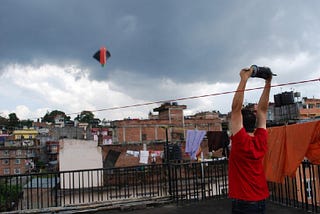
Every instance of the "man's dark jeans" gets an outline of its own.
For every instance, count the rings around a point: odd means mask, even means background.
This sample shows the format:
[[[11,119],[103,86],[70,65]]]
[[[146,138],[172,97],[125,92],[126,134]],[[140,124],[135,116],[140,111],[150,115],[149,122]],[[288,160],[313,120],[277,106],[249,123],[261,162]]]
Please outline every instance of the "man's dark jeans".
[[[266,203],[265,200],[257,201],[246,201],[235,199],[233,199],[232,202],[232,214],[265,214]]]

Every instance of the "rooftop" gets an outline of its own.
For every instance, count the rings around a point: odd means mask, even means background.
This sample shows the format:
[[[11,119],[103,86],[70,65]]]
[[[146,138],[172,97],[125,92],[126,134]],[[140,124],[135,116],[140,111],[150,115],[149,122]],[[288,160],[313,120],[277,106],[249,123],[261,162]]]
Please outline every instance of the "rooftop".
[[[143,206],[143,204],[137,204],[130,206],[122,207],[118,209],[105,211],[101,210],[93,213],[99,214],[108,213],[108,214],[123,213],[124,211],[128,211],[124,213],[137,214],[181,214],[179,213],[188,214],[206,214],[210,213],[229,214],[231,213],[231,199],[224,199],[216,200],[210,199],[202,201],[198,202],[188,203],[178,205],[176,204],[168,204],[161,206],[155,206],[151,207]],[[267,201],[266,213],[279,214],[298,214],[311,213],[298,208],[290,208],[282,205]]]

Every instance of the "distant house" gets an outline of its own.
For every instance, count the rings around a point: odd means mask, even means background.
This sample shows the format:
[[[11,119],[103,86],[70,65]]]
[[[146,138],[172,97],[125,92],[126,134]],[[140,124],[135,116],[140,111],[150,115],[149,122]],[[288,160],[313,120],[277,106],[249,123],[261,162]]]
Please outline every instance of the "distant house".
[[[20,130],[14,130],[12,136],[7,136],[4,142],[0,148],[0,175],[17,174],[21,174],[28,173],[32,171],[36,170],[36,165],[35,165],[39,158],[40,149],[39,142],[36,138],[38,132],[34,129],[24,129]]]
[[[46,144],[46,153],[48,160],[48,170],[55,171],[59,171],[59,161],[58,163],[59,157],[59,141],[47,141]]]
[[[38,134],[38,131],[34,129],[30,129],[24,128],[25,129],[18,130],[14,130],[12,134],[14,138],[14,140],[20,140],[20,139],[22,140],[35,139]]]
[[[148,116],[151,119],[134,119],[128,118],[128,119],[112,121],[111,123],[112,131],[112,142],[120,144],[129,143],[149,143],[162,141],[162,142],[166,141],[166,127],[168,132],[168,140],[171,141],[179,142],[184,140],[186,136],[186,131],[189,129],[195,129],[209,131],[222,131],[222,120],[217,112],[203,112],[190,116],[184,116],[183,110],[186,109],[186,105],[179,105],[176,101],[171,103],[165,103],[153,110],[159,114],[154,116],[151,112]]]
[[[300,108],[300,119],[307,119],[320,117],[320,99],[312,98],[303,97],[302,100],[302,108]]]
[[[128,118],[120,120],[111,121],[108,131],[108,136],[112,136],[112,144],[103,144],[101,145],[106,162],[114,162],[113,166],[130,166],[139,164],[139,158],[132,154],[141,151],[145,147],[149,152],[150,156],[148,160],[149,163],[153,162],[161,163],[163,158],[161,155],[167,147],[168,157],[175,157],[184,158],[184,152],[187,130],[191,130],[218,131],[222,131],[222,124],[225,118],[220,118],[219,112],[202,112],[189,116],[185,116],[183,111],[188,107],[185,105],[180,105],[176,102],[167,102],[156,108],[153,111],[159,114],[152,114],[151,111],[148,115],[148,119]],[[208,153],[207,139],[204,139],[202,144],[204,153]],[[117,161],[111,161],[107,159],[115,152],[120,152],[120,155],[113,159]],[[152,155],[154,159],[150,159]]]
[[[61,128],[65,126],[65,119],[63,115],[58,114],[58,116],[57,114],[54,118],[54,121],[55,127],[59,127]]]
[[[109,128],[92,128],[91,131],[92,136],[94,141],[98,142],[99,145],[108,145],[112,144],[112,131],[109,130]]]

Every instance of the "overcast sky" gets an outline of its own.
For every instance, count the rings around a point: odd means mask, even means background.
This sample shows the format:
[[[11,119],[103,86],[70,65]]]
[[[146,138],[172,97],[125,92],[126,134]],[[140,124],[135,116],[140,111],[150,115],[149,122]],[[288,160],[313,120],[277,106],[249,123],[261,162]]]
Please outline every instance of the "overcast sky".
[[[14,111],[20,119],[36,119],[44,116],[47,111],[60,110],[74,118],[79,111],[90,110],[100,119],[147,118],[148,113],[161,104],[156,104],[112,110],[106,109],[187,97],[233,91],[237,88],[241,68],[255,64],[269,67],[279,75],[273,78],[273,85],[320,78],[320,1],[314,0],[305,1],[301,0],[248,0],[244,1],[234,0],[153,0],[1,0],[0,11],[0,115],[6,117]],[[216,110],[225,113],[230,112],[233,93],[196,99],[180,100],[179,104],[187,105],[186,115],[204,111]],[[277,87],[272,88],[270,101],[274,101],[272,95],[287,91],[301,92],[302,97],[320,97],[320,81],[301,84]],[[102,46],[106,46],[112,55],[103,68],[92,56]],[[261,90],[246,92],[245,101],[256,103],[260,94]],[[263,80],[253,78],[248,81],[248,88],[264,86]]]

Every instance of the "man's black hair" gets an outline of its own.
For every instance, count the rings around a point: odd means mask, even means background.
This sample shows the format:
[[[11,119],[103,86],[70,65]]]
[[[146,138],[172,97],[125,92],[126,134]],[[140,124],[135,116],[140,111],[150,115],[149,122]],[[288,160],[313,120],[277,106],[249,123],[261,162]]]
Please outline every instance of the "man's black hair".
[[[246,132],[253,133],[255,129],[256,125],[256,117],[255,113],[252,110],[246,109],[245,108],[241,110],[242,115],[243,119],[243,127],[245,128]]]

